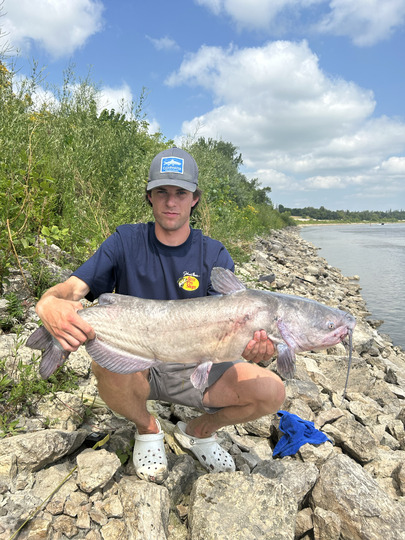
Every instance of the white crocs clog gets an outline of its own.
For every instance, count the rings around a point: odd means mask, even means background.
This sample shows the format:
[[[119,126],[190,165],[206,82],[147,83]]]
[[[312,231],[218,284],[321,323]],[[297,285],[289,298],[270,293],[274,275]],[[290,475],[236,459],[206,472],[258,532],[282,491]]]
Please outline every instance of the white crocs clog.
[[[161,485],[168,476],[167,460],[164,445],[164,434],[161,428],[159,421],[155,419],[160,432],[153,434],[135,434],[135,441],[133,453],[133,462],[135,467],[135,471],[138,477],[144,480],[154,482]]]
[[[210,473],[229,472],[235,471],[235,465],[231,456],[217,443],[215,435],[207,438],[198,438],[186,434],[186,424],[183,422],[178,422],[174,430],[174,435],[176,439],[182,447],[191,451],[196,457],[202,466]]]

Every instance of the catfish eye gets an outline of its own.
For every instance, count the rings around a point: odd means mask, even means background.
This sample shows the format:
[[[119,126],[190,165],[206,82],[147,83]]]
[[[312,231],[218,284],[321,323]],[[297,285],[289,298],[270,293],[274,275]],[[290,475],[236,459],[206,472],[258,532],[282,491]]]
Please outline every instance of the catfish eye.
[[[335,329],[335,323],[331,321],[330,320],[327,324],[327,328],[331,330]]]

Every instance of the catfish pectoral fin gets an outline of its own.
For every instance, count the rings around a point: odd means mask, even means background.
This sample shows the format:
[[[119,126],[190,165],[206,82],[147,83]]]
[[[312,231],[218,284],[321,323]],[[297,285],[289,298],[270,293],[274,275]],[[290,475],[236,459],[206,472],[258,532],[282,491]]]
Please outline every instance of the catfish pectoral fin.
[[[289,379],[294,377],[295,371],[295,356],[294,351],[285,344],[283,343],[277,345],[278,354],[277,363],[277,369],[280,374],[284,377]]]
[[[204,390],[207,385],[209,373],[212,366],[211,360],[206,362],[202,363],[195,369],[190,378],[191,381],[194,387],[200,390]]]

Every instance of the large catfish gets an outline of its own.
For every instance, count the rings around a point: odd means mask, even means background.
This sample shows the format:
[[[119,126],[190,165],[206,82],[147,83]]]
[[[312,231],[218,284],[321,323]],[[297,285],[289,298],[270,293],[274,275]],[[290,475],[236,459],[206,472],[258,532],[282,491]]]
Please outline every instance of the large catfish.
[[[264,329],[278,349],[277,370],[284,377],[291,378],[295,371],[295,352],[324,349],[350,338],[356,323],[353,316],[336,308],[332,308],[306,298],[246,288],[231,271],[221,268],[214,268],[211,277],[212,285],[219,295],[183,300],[150,300],[116,294],[104,294],[100,296],[98,305],[78,311],[79,315],[94,327],[96,338],[85,343],[86,349],[93,360],[103,367],[111,371],[124,374],[144,370],[160,362],[199,363],[191,378],[195,387],[204,388],[212,363],[238,359],[256,330]],[[44,351],[40,367],[41,377],[48,378],[69,356],[44,327],[40,327],[27,339],[27,346]]]

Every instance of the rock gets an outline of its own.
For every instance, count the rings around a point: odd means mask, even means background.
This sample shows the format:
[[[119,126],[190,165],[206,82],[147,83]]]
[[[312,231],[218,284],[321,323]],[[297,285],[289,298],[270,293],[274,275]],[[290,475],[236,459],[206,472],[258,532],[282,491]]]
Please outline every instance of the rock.
[[[401,496],[405,496],[405,464],[403,461],[395,471],[394,475],[394,479],[396,479]]]
[[[76,430],[82,423],[85,412],[85,407],[82,399],[75,395],[64,392],[57,392],[49,396],[43,398],[37,405],[37,415],[47,420],[54,429],[58,429],[70,431]],[[73,410],[76,414],[72,414]]]
[[[98,450],[88,449],[77,456],[78,478],[79,487],[85,492],[90,493],[97,489],[101,489],[109,482],[121,465],[120,461],[116,454],[110,453],[103,449]]]
[[[272,450],[268,440],[250,436],[249,435],[241,436],[235,434],[230,436],[232,441],[243,451],[251,453],[254,456],[260,461],[262,460],[271,459],[272,455]]]
[[[64,481],[68,476],[69,472],[73,469],[73,466],[67,462],[65,462],[43,469],[36,474],[34,486],[32,490],[32,494],[42,500],[46,500],[50,493],[51,493],[59,486],[60,486],[50,501],[47,506],[47,511],[53,514],[62,513],[66,500],[72,493],[72,497],[77,489],[76,482],[71,477]]]
[[[270,284],[274,282],[276,278],[275,274],[269,274],[265,275],[261,275],[259,278],[259,281],[264,282],[266,282]]]
[[[394,498],[398,498],[402,494],[401,481],[401,470],[405,461],[405,451],[397,451],[393,452],[385,449],[379,448],[373,460],[364,466],[364,470],[368,472],[379,483],[382,488]]]
[[[314,464],[308,463],[301,463],[294,460],[284,460],[265,461],[258,465],[253,470],[253,474],[260,474],[264,477],[276,480],[291,490],[296,500],[298,507],[300,507],[303,501],[315,484],[319,475],[319,470]]]
[[[316,539],[323,540],[339,540],[341,537],[341,520],[337,514],[332,511],[325,510],[320,507],[316,507],[314,513],[313,519],[314,527],[314,535]]]
[[[336,455],[322,466],[319,479],[313,490],[311,497],[313,506],[333,513],[340,519],[341,537],[350,539],[361,538],[393,540],[397,540],[405,535],[405,508],[396,502],[382,490],[376,481],[358,464],[345,455]]]
[[[0,440],[0,463],[5,456],[15,455],[17,466],[19,471],[29,470],[30,471],[37,471],[54,462],[77,449],[84,440],[86,436],[85,431],[77,431],[71,432],[60,430],[43,430],[43,431],[14,436],[6,439]]]
[[[165,483],[165,485],[169,492],[172,508],[178,505],[182,499],[184,495],[189,495],[191,491],[193,484],[199,475],[197,472],[194,459],[188,455],[184,454],[177,457],[177,458],[169,473],[169,475]]]
[[[361,463],[366,463],[372,460],[376,452],[377,443],[376,439],[367,428],[357,422],[351,417],[342,417],[332,424],[328,424],[323,427],[323,431],[329,436],[331,436],[336,444],[357,461]]]
[[[233,473],[205,475],[198,479],[194,485],[190,500],[190,511],[189,515],[190,535],[190,540],[205,540],[214,538],[254,540],[260,538],[285,540],[293,538],[297,508],[293,494],[288,488],[276,481],[265,478],[259,474],[248,476],[240,472]]]
[[[302,510],[298,512],[296,519],[295,530],[295,538],[301,538],[307,533],[313,529],[313,513],[311,509],[307,507]]]
[[[325,461],[332,457],[334,450],[333,445],[328,441],[324,443],[319,445],[305,444],[299,449],[299,455],[304,463],[314,463],[319,470]]]
[[[139,480],[134,477],[123,477],[118,484],[118,493],[123,509],[125,530],[129,538],[140,539],[160,540],[167,538],[170,506],[169,492],[165,487]]]

